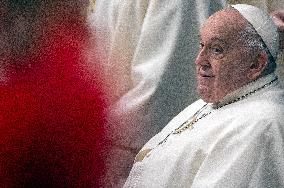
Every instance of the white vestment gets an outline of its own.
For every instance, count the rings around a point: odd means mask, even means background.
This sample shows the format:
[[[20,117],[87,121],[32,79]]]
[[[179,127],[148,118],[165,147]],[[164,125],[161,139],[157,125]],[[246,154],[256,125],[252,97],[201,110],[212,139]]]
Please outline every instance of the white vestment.
[[[163,144],[158,144],[170,133],[191,117],[206,104],[203,100],[198,100],[184,110],[178,115],[159,133],[155,136],[140,150],[143,151],[148,148],[152,149],[142,160],[135,162],[124,187],[158,188],[173,187],[211,188],[215,187],[232,188],[252,187],[256,188],[279,187],[284,187],[284,92],[279,86],[277,81],[271,83],[276,77],[273,73],[247,85],[227,96],[223,100],[220,105],[226,104],[248,93],[250,94],[237,101],[219,108],[214,107],[212,104],[208,104],[197,116],[200,118],[203,114],[209,114],[199,120],[194,124],[192,129],[187,129],[179,134],[171,134]]]

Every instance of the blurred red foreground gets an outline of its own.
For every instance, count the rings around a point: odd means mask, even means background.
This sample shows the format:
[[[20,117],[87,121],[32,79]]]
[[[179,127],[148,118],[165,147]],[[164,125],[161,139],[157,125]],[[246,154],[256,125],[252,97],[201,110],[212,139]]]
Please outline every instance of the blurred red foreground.
[[[106,106],[101,80],[99,75],[100,71],[86,63],[86,39],[88,39],[88,33],[83,21],[78,20],[77,15],[60,20],[60,13],[54,21],[52,16],[42,17],[42,28],[33,28],[41,31],[39,39],[34,42],[33,49],[21,56],[9,56],[4,63],[5,79],[0,85],[0,187],[100,187],[105,168],[104,159],[109,145],[104,135],[104,120],[103,111]]]

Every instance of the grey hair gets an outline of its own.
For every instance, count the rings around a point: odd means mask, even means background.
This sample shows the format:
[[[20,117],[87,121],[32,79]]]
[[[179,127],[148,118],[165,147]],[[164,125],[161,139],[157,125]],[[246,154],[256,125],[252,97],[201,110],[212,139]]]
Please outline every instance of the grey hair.
[[[268,57],[268,61],[267,66],[262,73],[263,76],[271,73],[275,71],[276,69],[276,64],[275,60],[271,54],[265,43],[263,41],[261,37],[254,28],[251,24],[248,24],[240,33],[241,38],[247,47],[255,52],[264,52],[266,53]]]

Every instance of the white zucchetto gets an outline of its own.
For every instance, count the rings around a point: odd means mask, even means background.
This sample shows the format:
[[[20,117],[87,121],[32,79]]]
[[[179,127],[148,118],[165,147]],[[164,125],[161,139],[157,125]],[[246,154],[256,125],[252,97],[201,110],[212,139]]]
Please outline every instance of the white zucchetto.
[[[274,59],[276,60],[279,49],[279,37],[276,26],[272,20],[269,15],[260,9],[251,5],[243,4],[238,4],[234,5],[230,5],[239,12],[254,28],[261,37],[263,41],[266,45]]]

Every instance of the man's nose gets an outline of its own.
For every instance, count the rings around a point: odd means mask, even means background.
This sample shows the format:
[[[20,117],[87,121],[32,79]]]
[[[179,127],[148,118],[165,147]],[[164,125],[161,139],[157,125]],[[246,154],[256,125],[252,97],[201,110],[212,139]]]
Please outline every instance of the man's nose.
[[[206,54],[206,50],[205,48],[201,48],[199,52],[196,59],[195,64],[198,65],[203,66],[201,65],[206,65],[210,62],[208,62],[207,52]]]

